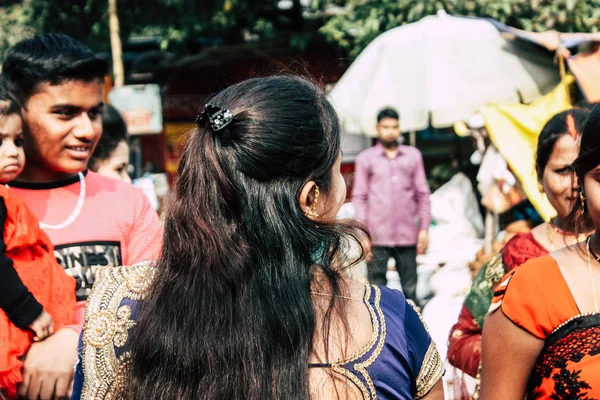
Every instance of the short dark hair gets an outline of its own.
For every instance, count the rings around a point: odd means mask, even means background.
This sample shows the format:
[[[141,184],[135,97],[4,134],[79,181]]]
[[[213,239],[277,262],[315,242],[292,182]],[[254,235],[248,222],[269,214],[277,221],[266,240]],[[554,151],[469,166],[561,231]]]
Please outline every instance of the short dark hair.
[[[21,107],[19,102],[15,95],[10,89],[8,84],[2,75],[0,78],[0,116],[6,116],[16,114],[20,114]]]
[[[36,90],[41,83],[48,83],[52,85],[56,85],[73,80],[79,80],[87,82],[103,78],[108,72],[108,64],[83,44],[67,35],[58,33],[49,33],[47,34],[39,34],[30,39],[23,40],[12,47],[7,53],[2,72],[11,86],[11,90],[18,96],[23,105]]]
[[[382,109],[378,114],[377,119],[378,124],[381,120],[385,118],[389,118],[399,120],[400,118],[399,114],[395,109],[391,108],[384,108],[386,109]]]
[[[98,163],[109,158],[113,152],[121,142],[127,140],[127,126],[119,111],[109,104],[105,104],[102,113],[102,135],[90,159],[88,164],[90,168],[95,171],[98,167]]]

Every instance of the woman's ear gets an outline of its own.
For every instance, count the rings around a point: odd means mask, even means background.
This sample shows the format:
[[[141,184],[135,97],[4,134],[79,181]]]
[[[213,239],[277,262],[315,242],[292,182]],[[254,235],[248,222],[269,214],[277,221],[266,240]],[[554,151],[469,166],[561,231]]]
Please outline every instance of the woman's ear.
[[[306,216],[313,219],[317,217],[316,213],[314,211],[315,200],[314,191],[317,190],[317,184],[313,181],[309,181],[305,183],[300,192],[299,199],[298,199],[300,207]]]

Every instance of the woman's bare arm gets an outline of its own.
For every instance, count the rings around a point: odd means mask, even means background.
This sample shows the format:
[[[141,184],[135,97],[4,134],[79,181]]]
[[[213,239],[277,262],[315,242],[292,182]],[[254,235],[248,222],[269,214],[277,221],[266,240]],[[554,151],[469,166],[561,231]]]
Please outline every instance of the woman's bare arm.
[[[487,400],[522,400],[525,395],[527,383],[534,365],[543,347],[544,342],[516,325],[504,315],[503,311],[499,310],[492,314],[486,319],[483,330],[482,347],[482,368],[480,398]]]
[[[421,398],[421,400],[443,400],[445,399],[444,395],[444,391],[442,379],[439,379],[439,380],[436,384],[428,394]]]

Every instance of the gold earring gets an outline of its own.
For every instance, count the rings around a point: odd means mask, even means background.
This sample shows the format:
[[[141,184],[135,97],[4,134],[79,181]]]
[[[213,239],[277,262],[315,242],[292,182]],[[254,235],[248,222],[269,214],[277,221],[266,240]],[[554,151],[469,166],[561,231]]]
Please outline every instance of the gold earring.
[[[315,185],[314,198],[313,197],[312,210],[312,214],[315,218],[319,216],[317,212],[316,211],[317,204],[319,199],[320,191],[318,185]]]
[[[585,211],[585,195],[583,193],[583,188],[580,187],[579,190],[579,197],[581,204],[581,206],[584,213]]]
[[[541,194],[544,194],[545,192],[542,184],[538,182],[538,189]]]

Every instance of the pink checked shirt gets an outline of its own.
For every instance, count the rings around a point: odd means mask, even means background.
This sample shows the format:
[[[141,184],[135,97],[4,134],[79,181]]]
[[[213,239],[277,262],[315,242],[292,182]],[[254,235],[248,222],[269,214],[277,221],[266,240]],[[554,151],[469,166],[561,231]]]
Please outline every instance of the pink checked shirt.
[[[374,245],[390,247],[399,246],[414,246],[417,242],[418,232],[422,229],[428,229],[431,222],[430,205],[430,192],[426,178],[421,154],[419,150],[409,146],[399,145],[397,154],[394,159],[389,159],[386,155],[382,144],[377,145],[362,152],[357,158],[355,168],[355,179],[353,189],[352,199],[355,209],[355,219],[367,225],[372,236]]]

